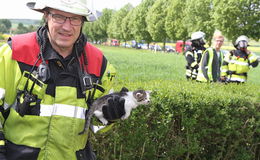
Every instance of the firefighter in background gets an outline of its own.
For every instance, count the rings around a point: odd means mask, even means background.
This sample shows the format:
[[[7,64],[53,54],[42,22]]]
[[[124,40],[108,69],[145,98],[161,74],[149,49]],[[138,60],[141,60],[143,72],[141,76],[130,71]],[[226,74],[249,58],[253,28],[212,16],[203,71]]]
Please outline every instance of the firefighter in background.
[[[249,71],[251,67],[257,67],[258,64],[257,57],[254,53],[250,52],[247,48],[249,46],[248,43],[249,41],[247,36],[243,35],[240,35],[236,40],[234,46],[236,49],[229,52],[229,53],[225,55],[222,67],[221,68],[221,77],[222,81],[228,82],[243,83],[247,81],[248,71]]]
[[[185,55],[184,53],[187,62],[186,69],[186,77],[187,79],[196,80],[197,77],[199,64],[203,53],[205,49],[204,44],[205,46],[205,39],[204,41],[205,35],[205,33],[200,31],[192,33],[191,38],[191,43],[192,41],[191,47],[189,50],[185,51]]]
[[[202,82],[215,82],[220,81],[220,69],[222,64],[223,58],[224,53],[220,50],[222,45],[223,45],[224,40],[224,36],[220,34],[216,34],[213,39],[214,39],[214,47],[210,47],[205,50],[202,56],[201,62],[200,62],[198,74],[197,79],[197,81]]]

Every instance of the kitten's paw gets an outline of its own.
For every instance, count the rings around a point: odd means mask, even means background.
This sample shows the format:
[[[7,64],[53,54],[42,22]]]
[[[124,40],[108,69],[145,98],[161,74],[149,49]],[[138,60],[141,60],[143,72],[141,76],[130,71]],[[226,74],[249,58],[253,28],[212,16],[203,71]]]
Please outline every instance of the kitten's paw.
[[[105,119],[103,118],[99,120],[101,121],[103,125],[107,125],[108,123],[109,122]]]
[[[130,116],[126,114],[122,116],[121,119],[122,120],[124,120],[128,118]]]

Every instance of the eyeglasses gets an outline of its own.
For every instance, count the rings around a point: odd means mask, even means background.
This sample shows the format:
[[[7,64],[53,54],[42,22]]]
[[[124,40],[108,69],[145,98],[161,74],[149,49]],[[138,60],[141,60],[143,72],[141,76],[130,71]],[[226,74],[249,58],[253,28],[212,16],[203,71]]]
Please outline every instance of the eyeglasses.
[[[71,25],[75,26],[79,26],[81,25],[83,21],[81,17],[68,17],[58,14],[53,14],[49,12],[48,14],[51,15],[53,22],[61,24],[64,24],[68,18],[69,20]]]

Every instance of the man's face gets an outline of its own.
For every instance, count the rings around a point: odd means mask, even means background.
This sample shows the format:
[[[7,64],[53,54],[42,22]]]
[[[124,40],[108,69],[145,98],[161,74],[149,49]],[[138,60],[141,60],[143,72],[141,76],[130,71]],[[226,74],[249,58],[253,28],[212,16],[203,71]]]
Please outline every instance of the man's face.
[[[217,37],[215,40],[215,49],[218,49],[216,50],[220,49],[223,44],[224,40],[224,38],[222,37]]]
[[[49,12],[44,13],[47,20],[49,31],[49,35],[50,41],[54,49],[72,49],[75,42],[79,36],[81,29],[83,23],[82,16],[77,15],[53,9],[50,9]],[[72,17],[73,18],[68,18],[68,17]],[[76,23],[77,25],[74,24]]]

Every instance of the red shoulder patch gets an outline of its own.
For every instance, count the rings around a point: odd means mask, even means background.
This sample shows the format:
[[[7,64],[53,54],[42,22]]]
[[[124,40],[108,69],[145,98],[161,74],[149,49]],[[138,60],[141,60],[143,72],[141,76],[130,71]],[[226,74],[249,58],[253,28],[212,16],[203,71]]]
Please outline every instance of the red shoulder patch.
[[[38,58],[38,56],[40,49],[38,42],[37,44],[36,36],[36,32],[31,32],[33,33],[22,34],[11,37],[12,41],[12,59],[16,60],[17,61],[31,65],[35,65],[34,64]],[[38,61],[37,66],[41,63],[41,60]]]

